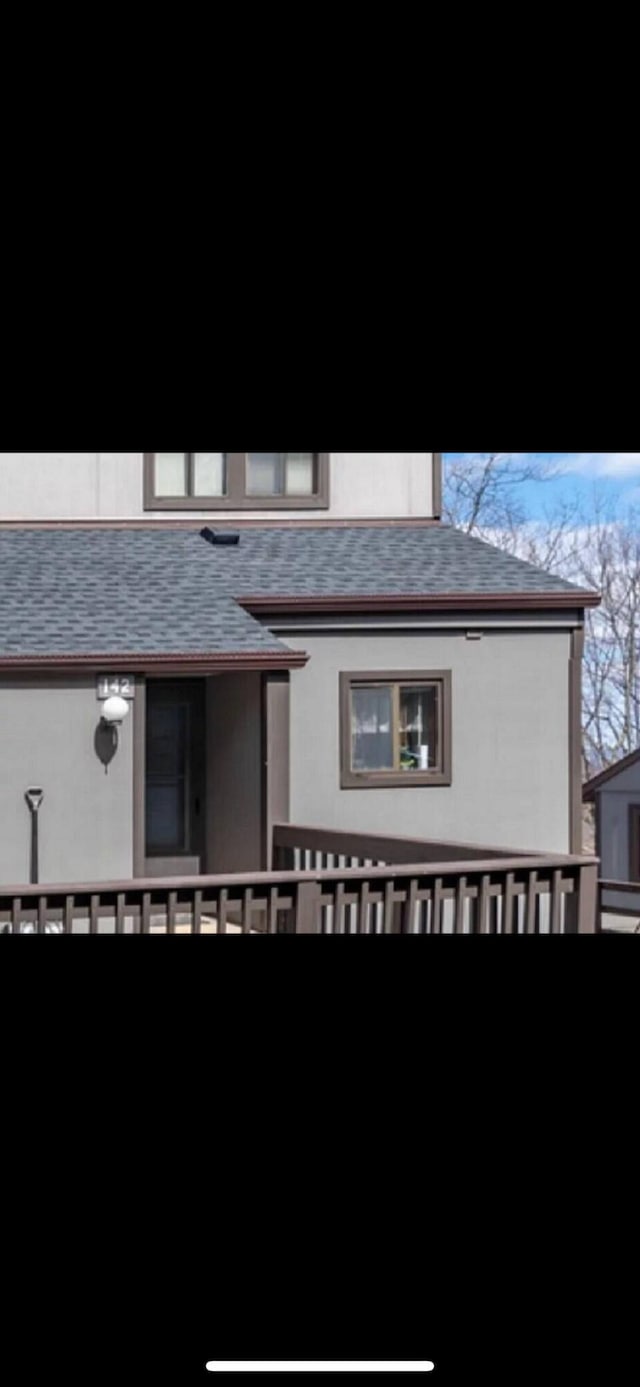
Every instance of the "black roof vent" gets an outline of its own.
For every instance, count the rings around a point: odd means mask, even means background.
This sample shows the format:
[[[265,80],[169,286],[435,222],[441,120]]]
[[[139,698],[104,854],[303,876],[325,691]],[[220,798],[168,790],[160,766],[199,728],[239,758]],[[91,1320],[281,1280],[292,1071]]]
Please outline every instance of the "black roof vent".
[[[226,531],[218,532],[212,531],[209,527],[205,527],[200,532],[201,536],[205,541],[214,546],[237,546],[240,542],[240,534],[235,532],[230,532]]]

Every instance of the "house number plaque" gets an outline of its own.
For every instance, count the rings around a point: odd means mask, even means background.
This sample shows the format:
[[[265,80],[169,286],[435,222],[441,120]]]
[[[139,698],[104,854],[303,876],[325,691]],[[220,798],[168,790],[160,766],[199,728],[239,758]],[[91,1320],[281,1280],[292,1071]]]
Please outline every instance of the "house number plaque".
[[[99,700],[104,701],[114,696],[133,701],[135,697],[135,676],[108,675],[97,676],[97,696]]]

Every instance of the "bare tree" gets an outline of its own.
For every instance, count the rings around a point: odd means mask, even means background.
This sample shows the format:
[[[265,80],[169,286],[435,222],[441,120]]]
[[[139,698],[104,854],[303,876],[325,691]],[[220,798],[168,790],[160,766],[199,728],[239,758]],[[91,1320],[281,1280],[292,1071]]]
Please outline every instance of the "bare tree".
[[[508,454],[475,454],[446,463],[444,519],[469,533],[487,540],[541,568],[602,593],[601,607],[587,612],[583,684],[584,762],[586,775],[593,774],[640,745],[640,512],[633,508],[625,512],[606,504],[595,490],[587,507],[567,500],[548,507],[542,519],[530,520],[523,496],[523,482],[546,481],[559,472],[534,459]]]
[[[583,529],[574,574],[583,585],[599,591],[602,597],[601,607],[587,614],[584,670],[584,749],[588,773],[593,773],[640,746],[640,677],[638,663],[640,648],[640,514],[634,508],[622,514],[606,509],[596,501],[595,514]]]
[[[501,540],[506,548],[528,518],[522,498],[522,485],[527,482],[543,482],[559,474],[557,465],[528,454],[499,454],[476,453],[452,457],[446,462],[443,518],[446,522],[470,534],[495,540],[497,535]]]

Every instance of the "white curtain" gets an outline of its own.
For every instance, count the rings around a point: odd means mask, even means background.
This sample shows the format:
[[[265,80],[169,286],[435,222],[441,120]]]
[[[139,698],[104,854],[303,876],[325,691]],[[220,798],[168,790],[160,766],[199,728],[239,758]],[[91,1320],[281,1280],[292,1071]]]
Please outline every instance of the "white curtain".
[[[286,479],[286,490],[288,495],[299,496],[308,496],[313,495],[315,489],[314,466],[314,454],[287,454]]]
[[[187,483],[186,453],[172,454],[157,453],[155,471],[155,494],[159,497],[182,497],[186,495]]]
[[[225,492],[225,454],[202,454],[194,453],[194,495],[199,496],[223,496]]]

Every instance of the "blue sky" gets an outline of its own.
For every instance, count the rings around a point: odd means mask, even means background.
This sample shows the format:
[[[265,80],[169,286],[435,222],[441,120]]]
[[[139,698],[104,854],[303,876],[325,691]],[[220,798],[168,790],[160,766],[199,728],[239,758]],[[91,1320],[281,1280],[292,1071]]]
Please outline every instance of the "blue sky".
[[[541,516],[547,508],[558,500],[573,499],[589,502],[595,488],[607,500],[640,504],[640,453],[534,453],[504,455],[518,462],[527,458],[542,460],[558,469],[558,475],[551,481],[522,483],[522,498],[532,519]],[[445,467],[447,459],[474,455],[468,454],[445,454]]]

